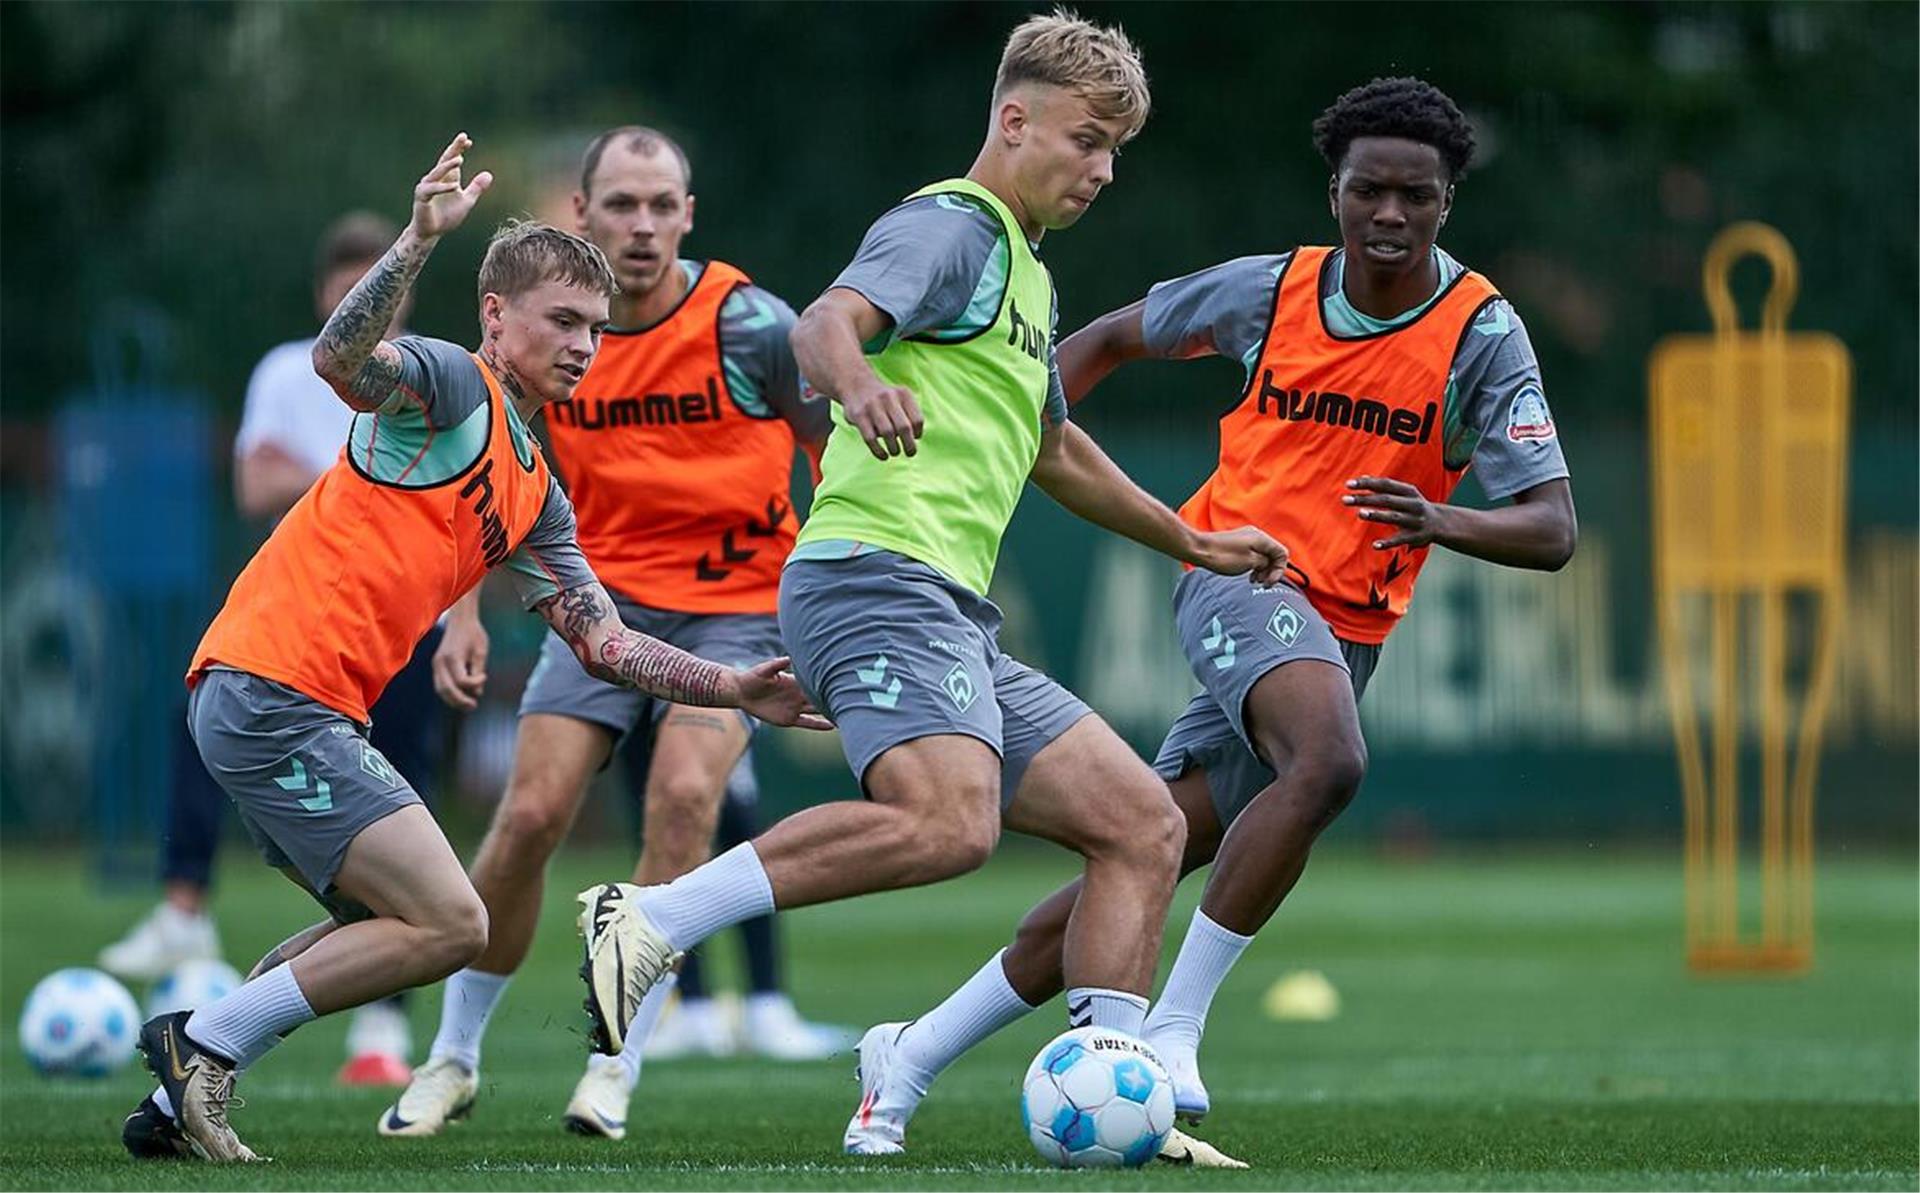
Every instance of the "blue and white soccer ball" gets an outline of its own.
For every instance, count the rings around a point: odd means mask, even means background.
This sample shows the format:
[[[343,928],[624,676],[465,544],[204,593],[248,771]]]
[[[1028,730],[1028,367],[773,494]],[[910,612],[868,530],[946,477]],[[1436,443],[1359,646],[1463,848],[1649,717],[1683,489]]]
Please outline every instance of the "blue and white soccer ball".
[[[1140,1039],[1108,1029],[1084,1027],[1067,1031],[1044,1047],[1031,1064],[1024,1079],[1021,1103],[1023,1125],[1038,1153],[1050,1163],[1063,1168],[1140,1166],[1155,1157],[1174,1124],[1173,1086],[1156,1052]]]
[[[241,975],[225,962],[215,959],[198,959],[182,962],[152,986],[147,995],[145,1014],[148,1019],[176,1011],[196,1009],[229,993],[243,983]]]
[[[19,1028],[21,1046],[32,1066],[47,1075],[101,1076],[121,1067],[132,1059],[142,1021],[137,1003],[125,987],[104,972],[88,968],[61,969],[41,980],[28,995]]]

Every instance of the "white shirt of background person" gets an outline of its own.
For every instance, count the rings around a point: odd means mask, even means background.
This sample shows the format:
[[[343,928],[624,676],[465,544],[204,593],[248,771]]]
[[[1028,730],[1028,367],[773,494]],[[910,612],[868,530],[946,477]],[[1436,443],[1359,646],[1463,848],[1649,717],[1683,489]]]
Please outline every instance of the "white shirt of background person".
[[[286,513],[322,473],[334,463],[348,437],[354,412],[314,372],[311,359],[313,337],[284,343],[270,350],[255,366],[248,385],[241,425],[235,440],[235,499],[240,512],[249,519],[276,520]],[[316,315],[323,321],[398,236],[376,217],[355,214],[338,222],[323,241],[315,284]],[[396,313],[386,338],[398,337],[411,306],[410,298]],[[361,255],[341,254],[349,236]]]

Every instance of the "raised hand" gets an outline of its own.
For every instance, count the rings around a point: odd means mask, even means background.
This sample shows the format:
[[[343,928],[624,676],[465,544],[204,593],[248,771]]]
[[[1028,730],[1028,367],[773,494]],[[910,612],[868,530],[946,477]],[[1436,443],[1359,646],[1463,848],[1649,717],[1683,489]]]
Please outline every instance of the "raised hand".
[[[832,723],[815,712],[788,668],[791,662],[789,657],[778,657],[735,672],[740,708],[768,724],[818,730],[832,729]]]
[[[1289,554],[1288,548],[1257,527],[1243,526],[1232,530],[1200,533],[1193,563],[1223,575],[1250,573],[1251,582],[1265,587],[1284,581]]]
[[[410,227],[422,239],[436,238],[458,227],[492,183],[493,175],[483,170],[463,186],[460,178],[465,152],[474,144],[463,131],[457,134],[440,156],[434,167],[415,186]]]

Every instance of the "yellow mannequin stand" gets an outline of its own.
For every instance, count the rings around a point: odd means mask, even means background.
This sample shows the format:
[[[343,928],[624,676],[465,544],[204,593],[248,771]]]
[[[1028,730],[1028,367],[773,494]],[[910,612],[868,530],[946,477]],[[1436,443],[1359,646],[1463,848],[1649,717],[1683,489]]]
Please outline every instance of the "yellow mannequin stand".
[[[1687,961],[1696,971],[1804,971],[1813,957],[1813,811],[1817,767],[1845,605],[1845,536],[1851,364],[1846,348],[1830,334],[1787,332],[1785,320],[1798,292],[1797,258],[1780,232],[1760,223],[1739,223],[1717,236],[1703,263],[1703,284],[1715,331],[1663,339],[1649,359],[1652,508],[1657,616],[1684,798]],[[1742,901],[1743,878],[1741,753],[1756,728],[1759,748],[1758,901]],[[1766,259],[1773,274],[1757,331],[1741,330],[1727,278],[1735,261],[1750,254]],[[1788,692],[1790,613],[1809,608],[1804,689],[1796,716]]]

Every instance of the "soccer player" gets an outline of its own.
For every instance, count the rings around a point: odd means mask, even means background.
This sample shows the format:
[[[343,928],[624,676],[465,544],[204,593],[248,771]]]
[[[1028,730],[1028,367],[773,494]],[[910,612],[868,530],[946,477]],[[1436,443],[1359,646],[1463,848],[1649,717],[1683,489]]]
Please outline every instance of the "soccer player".
[[[1219,468],[1180,511],[1196,529],[1255,521],[1288,543],[1286,582],[1261,589],[1190,571],[1175,589],[1175,622],[1203,690],[1174,723],[1154,763],[1187,819],[1185,873],[1213,861],[1206,891],[1145,1030],[1175,1079],[1177,1112],[1194,1122],[1210,1109],[1196,1057],[1209,1003],[1234,962],[1298,880],[1314,840],[1356,794],[1368,760],[1355,707],[1433,545],[1509,566],[1557,570],[1572,556],[1577,531],[1569,480],[1533,351],[1518,316],[1490,283],[1435,245],[1475,146],[1471,127],[1447,95],[1417,78],[1377,79],[1342,96],[1314,123],[1314,143],[1331,171],[1328,196],[1342,246],[1244,257],[1153,287],[1145,299],[1104,316],[1063,342],[1059,355],[1066,392],[1076,401],[1123,361],[1222,355],[1242,362],[1248,378],[1239,403],[1221,420]],[[986,1015],[970,985],[905,1029],[894,1081],[882,1095],[909,1114],[934,1074],[1019,1012],[1010,999]],[[1024,1003],[1036,1005],[1061,990],[1063,951],[1082,891],[1076,883],[1037,906],[993,966]],[[1446,503],[1470,465],[1488,498],[1512,504],[1482,512]],[[1167,1158],[1220,1162],[1208,1145],[1180,1138]]]
[[[1062,15],[1032,17],[1011,33],[994,84],[985,141],[967,176],[932,184],[876,220],[851,264],[801,318],[792,338],[803,374],[838,403],[814,507],[780,579],[779,622],[801,683],[836,720],[847,758],[868,799],[811,807],[663,887],[610,883],[582,893],[589,1008],[602,1041],[620,1038],[644,1001],[660,999],[675,955],[728,924],[771,911],[939,881],[976,869],[990,856],[1002,826],[1055,841],[1083,855],[1086,894],[1065,934],[1072,1020],[1139,1031],[1183,836],[1180,817],[1161,783],[1106,724],[1062,686],[998,649],[999,610],[985,597],[1003,533],[1028,478],[1075,514],[1212,572],[1277,581],[1286,550],[1259,529],[1195,530],[1133,483],[1071,422],[1052,358],[1053,286],[1037,250],[1044,233],[1073,226],[1113,178],[1115,152],[1142,127],[1150,101],[1136,50],[1121,32]],[[855,1152],[899,1151],[884,1108],[869,1097],[846,1142]],[[867,1034],[859,1047],[862,1072],[880,1072],[898,1042],[891,1032]]]
[[[243,516],[269,521],[280,519],[335,460],[349,435],[353,414],[314,371],[311,337],[280,343],[260,360],[250,377],[235,447],[235,499]],[[186,960],[221,957],[217,931],[207,905],[226,799],[195,753],[182,707],[162,848],[163,901],[126,935],[100,952],[100,967],[127,978],[155,980]],[[431,659],[440,634],[431,630],[373,708],[373,742],[417,791],[432,790],[441,734],[439,707],[432,694]],[[332,223],[317,247],[313,280],[317,319],[323,323],[356,282],[375,265],[399,233],[388,219],[368,212],[351,212]],[[337,1079],[351,1085],[405,1085],[411,1042],[403,995],[356,1008],[347,1037],[348,1058]],[[402,335],[408,303],[396,309],[389,337]]]
[[[775,613],[779,571],[797,532],[789,488],[797,441],[816,456],[830,425],[825,401],[805,401],[787,336],[795,317],[788,305],[726,262],[683,260],[678,250],[695,223],[690,162],[678,144],[653,128],[622,125],[596,136],[585,150],[574,207],[579,232],[606,254],[619,285],[599,354],[572,394],[546,408],[547,438],[577,514],[581,548],[626,622],[704,659],[736,667],[782,653]],[[471,867],[471,877],[490,914],[487,950],[445,983],[441,1024],[428,1060],[377,1124],[382,1135],[430,1135],[472,1108],[486,1023],[533,942],[547,864],[619,739],[639,726],[653,736],[637,882],[665,882],[707,859],[729,774],[747,749],[755,722],[743,714],[673,704],[595,680],[559,635],[549,635],[521,700],[514,764],[507,789]],[[574,1131],[619,1139],[644,1052],[635,1047],[591,1058],[563,1117]],[[487,637],[479,622],[477,589],[456,606],[435,663],[439,690],[456,707],[472,708],[484,685]],[[632,1029],[641,1041],[654,1024],[648,1018]]]
[[[596,677],[688,705],[743,707],[770,721],[822,727],[778,658],[743,672],[699,659],[622,625],[575,543],[572,511],[524,422],[544,403],[569,397],[596,352],[615,281],[602,253],[579,238],[533,222],[507,224],[491,240],[478,277],[483,344],[476,354],[430,338],[381,339],[403,297],[441,236],[461,224],[493,179],[484,172],[461,184],[468,137],[459,133],[415,188],[411,221],[390,250],[333,312],[313,349],[314,368],[358,414],[343,455],[298,502],[241,574],[194,654],[188,672],[190,725],[204,761],[229,794],[263,854],[326,907],[330,917],[276,946],[238,990],[197,1010],[158,1016],[143,1026],[139,1044],[162,1087],[129,1117],[122,1140],[135,1155],[191,1154],[214,1161],[257,1160],[227,1121],[236,1075],[309,1019],[439,979],[477,958],[489,938],[486,909],[421,799],[366,737],[368,709],[442,611],[496,565],[508,568],[525,602],[559,630]]]

